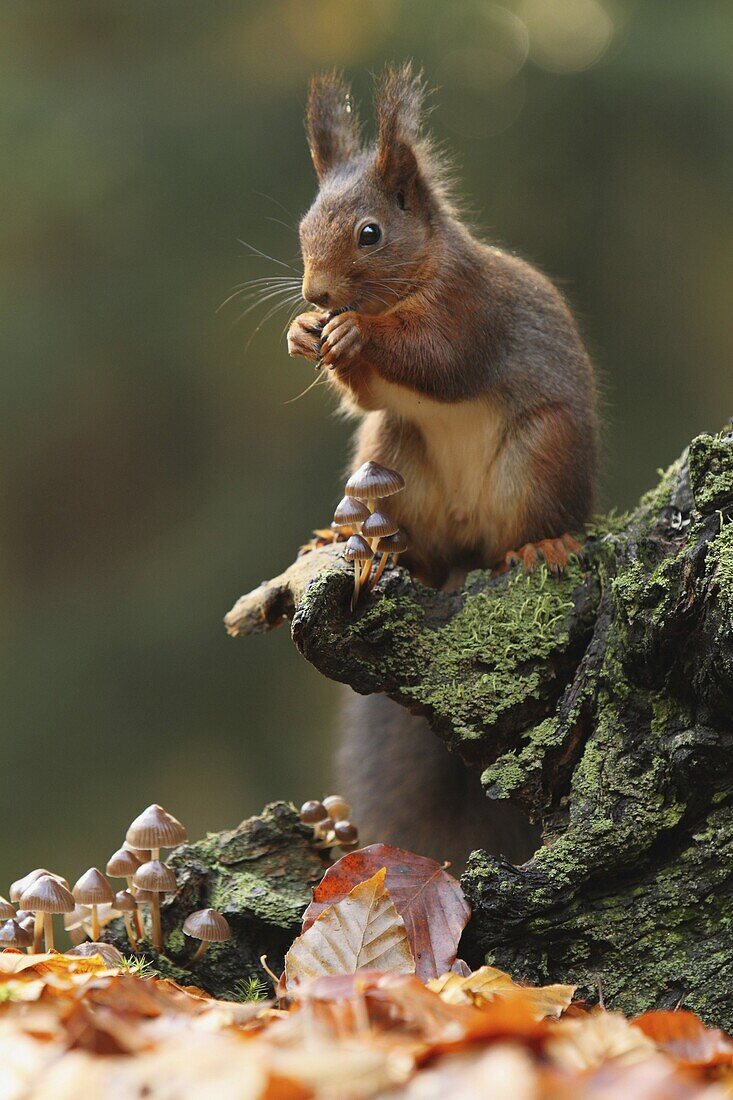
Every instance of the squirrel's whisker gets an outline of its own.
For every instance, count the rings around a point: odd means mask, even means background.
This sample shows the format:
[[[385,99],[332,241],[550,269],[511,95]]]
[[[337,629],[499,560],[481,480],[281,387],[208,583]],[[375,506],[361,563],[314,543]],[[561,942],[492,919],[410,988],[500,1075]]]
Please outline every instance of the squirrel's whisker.
[[[292,271],[298,274],[298,270],[291,265],[267,254],[258,249],[248,242],[240,238],[238,242],[252,251],[252,253],[260,257]]]

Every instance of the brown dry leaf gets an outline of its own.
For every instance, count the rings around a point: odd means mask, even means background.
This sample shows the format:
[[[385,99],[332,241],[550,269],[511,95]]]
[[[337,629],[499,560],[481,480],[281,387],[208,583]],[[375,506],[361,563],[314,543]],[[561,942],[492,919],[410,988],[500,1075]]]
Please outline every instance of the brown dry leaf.
[[[551,985],[539,987],[524,986],[517,983],[505,972],[489,966],[483,966],[465,978],[451,971],[427,983],[429,989],[439,994],[444,1001],[453,1004],[469,1003],[479,1005],[483,1002],[490,1002],[496,998],[510,996],[520,991],[534,1006],[538,1020],[547,1017],[558,1017],[570,1006],[576,987],[569,985]]]
[[[621,1013],[603,1011],[590,1014],[585,1018],[574,1018],[560,1021],[554,1025],[551,1036],[546,1045],[546,1051],[554,1062],[563,1069],[576,1072],[594,1069],[609,1061],[626,1064],[637,1062],[653,1056],[656,1052],[656,1045],[636,1027],[632,1026]]]
[[[404,1092],[405,1097],[421,1100],[498,1100],[540,1100],[546,1095],[540,1090],[540,1076],[531,1056],[520,1047],[507,1044],[498,1044],[485,1051],[472,1051],[441,1058],[437,1064],[414,1077]]]
[[[694,1013],[684,1010],[648,1012],[633,1021],[632,1025],[640,1030],[663,1051],[673,1057],[678,1062],[691,1067],[733,1066],[733,1040],[718,1029],[708,1028]]]
[[[329,868],[313,894],[313,900],[304,914],[303,931],[307,929],[325,908],[342,900],[359,883],[370,877],[381,868],[386,868],[386,886],[397,911],[404,921],[415,964],[415,971],[420,980],[427,981],[447,971],[454,963],[461,934],[470,916],[470,908],[456,879],[434,860],[384,844],[375,844],[345,855]]]
[[[324,910],[307,930],[298,937],[286,955],[285,964],[286,989],[290,992],[299,984],[324,975],[351,973],[364,969],[413,973],[415,966],[408,941],[404,922],[397,912],[385,885],[386,869],[382,868],[368,880],[359,884],[342,900]]]

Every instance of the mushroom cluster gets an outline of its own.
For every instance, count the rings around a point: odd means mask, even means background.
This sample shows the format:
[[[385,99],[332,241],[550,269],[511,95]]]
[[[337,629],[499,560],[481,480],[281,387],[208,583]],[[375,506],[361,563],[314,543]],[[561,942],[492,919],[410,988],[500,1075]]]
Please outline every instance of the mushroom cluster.
[[[316,847],[329,849],[338,846],[345,852],[351,851],[358,847],[359,839],[357,826],[350,821],[351,809],[348,802],[339,795],[330,795],[322,800],[308,800],[301,806],[299,814],[301,822],[313,828],[313,842]]]
[[[72,940],[74,954],[99,954],[111,965],[120,965],[123,957],[113,945],[98,942],[102,928],[115,918],[122,916],[132,952],[138,953],[140,940],[148,938],[143,913],[144,906],[149,909],[150,941],[158,952],[164,947],[160,909],[161,897],[178,889],[175,872],[160,860],[161,849],[176,847],[187,839],[186,829],[176,818],[155,803],[141,813],[128,828],[124,845],[111,856],[106,865],[106,875],[126,880],[126,889],[115,892],[105,875],[95,866],[87,870],[70,889],[67,879],[44,868],[38,868],[11,884],[8,901],[0,896],[0,950],[11,948],[40,952],[42,939],[46,952],[54,949],[53,915],[64,914],[64,927]],[[197,962],[210,942],[228,940],[232,935],[226,918],[211,908],[190,914],[183,926],[184,934],[201,941],[188,965]]]
[[[351,610],[355,608],[361,589],[371,590],[380,578],[390,557],[396,563],[399,557],[408,547],[406,535],[385,509],[385,500],[404,489],[405,481],[398,472],[371,461],[362,464],[346,483],[345,495],[336,508],[332,526],[338,529],[350,532],[344,551],[345,560],[354,563],[354,590],[351,602]],[[370,578],[372,563],[377,555],[380,559],[374,575]]]

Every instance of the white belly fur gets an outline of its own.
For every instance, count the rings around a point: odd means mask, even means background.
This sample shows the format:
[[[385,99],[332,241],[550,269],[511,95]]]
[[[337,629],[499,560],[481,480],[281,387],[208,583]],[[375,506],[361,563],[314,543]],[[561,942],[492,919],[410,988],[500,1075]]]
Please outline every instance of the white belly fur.
[[[505,420],[501,410],[484,399],[453,403],[439,402],[378,378],[371,388],[381,407],[412,423],[419,429],[424,441],[428,466],[416,485],[407,469],[408,486],[404,502],[413,526],[421,527],[422,538],[429,542],[467,548],[481,548],[489,559],[502,550],[507,520],[506,478],[501,476],[499,457]]]

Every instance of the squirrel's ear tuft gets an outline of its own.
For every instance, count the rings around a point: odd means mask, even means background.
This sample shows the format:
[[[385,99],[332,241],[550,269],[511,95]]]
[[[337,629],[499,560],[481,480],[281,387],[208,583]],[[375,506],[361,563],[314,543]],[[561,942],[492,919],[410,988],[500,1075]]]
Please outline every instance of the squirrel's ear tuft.
[[[320,180],[333,168],[347,161],[360,150],[360,123],[351,101],[350,90],[341,73],[334,70],[311,79],[306,119],[306,126],[311,156],[317,174]]]
[[[426,93],[426,87],[422,72],[414,72],[411,62],[398,67],[388,67],[376,81],[375,104],[378,127],[376,170],[386,185],[397,189],[407,187],[417,175],[418,165],[415,148],[420,136]]]

